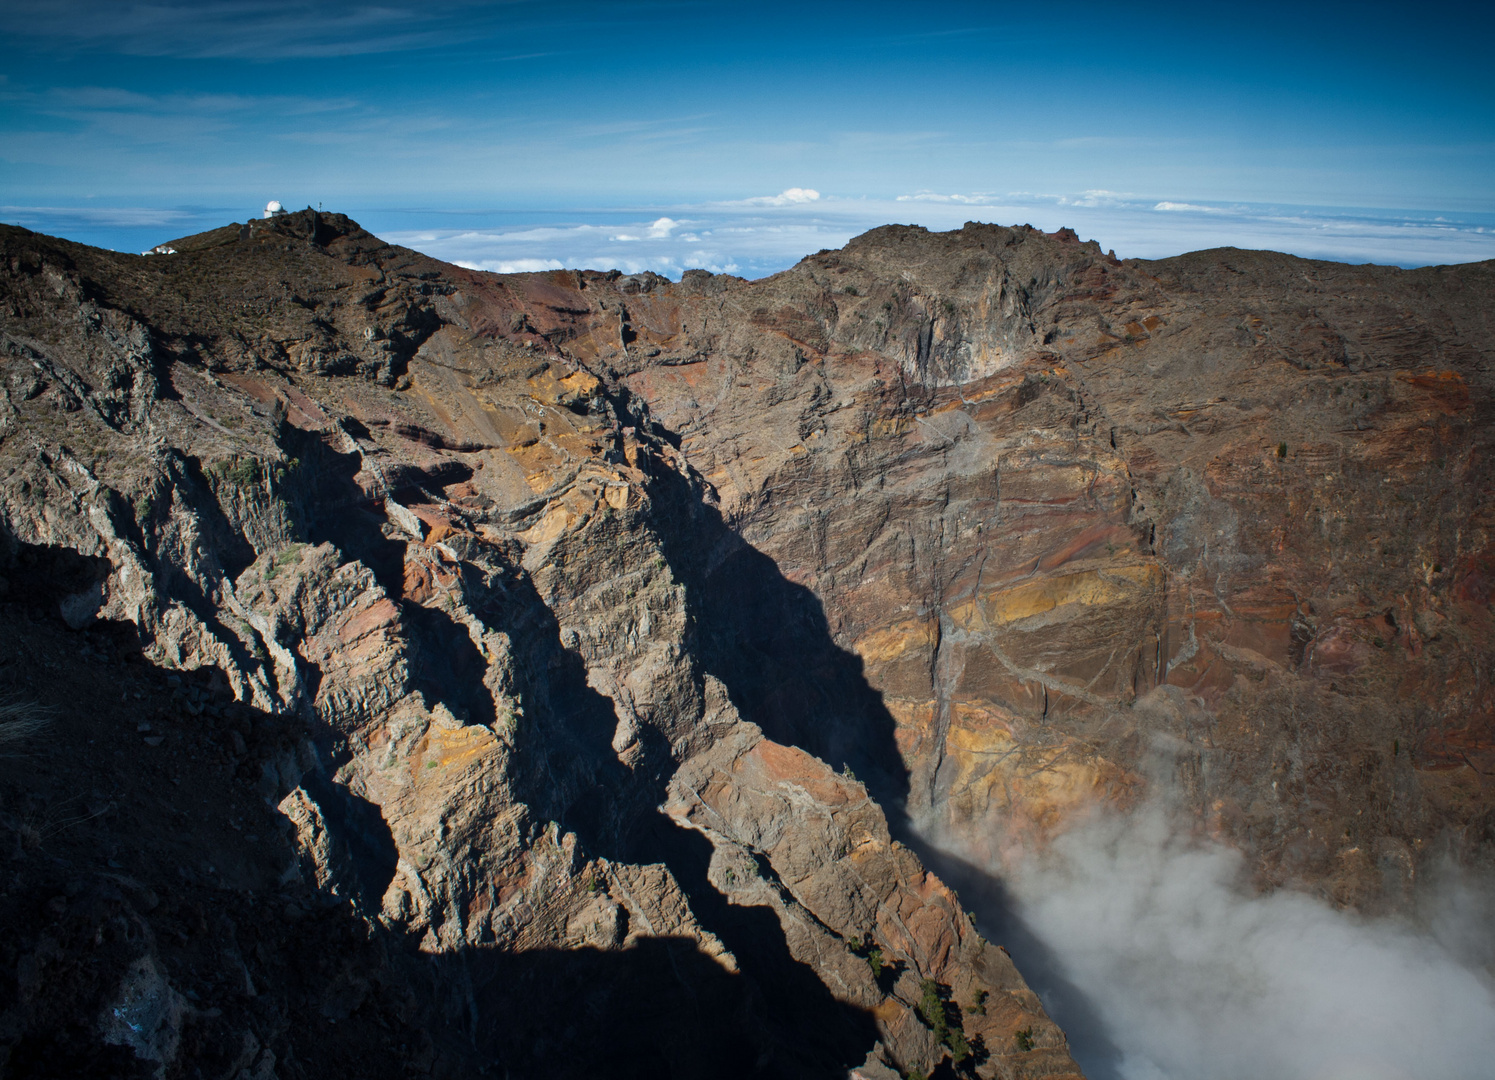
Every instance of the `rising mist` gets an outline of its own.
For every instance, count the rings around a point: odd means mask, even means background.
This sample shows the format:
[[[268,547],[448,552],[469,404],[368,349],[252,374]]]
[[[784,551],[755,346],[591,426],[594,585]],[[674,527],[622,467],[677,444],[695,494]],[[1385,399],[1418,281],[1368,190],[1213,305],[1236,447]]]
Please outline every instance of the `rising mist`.
[[[998,867],[1005,890],[962,889],[984,926],[1002,927],[1018,960],[1060,1024],[1071,1034],[1076,1057],[1093,1080],[1471,1080],[1490,1077],[1495,1066],[1495,991],[1490,894],[1450,866],[1422,886],[1415,917],[1369,919],[1292,890],[1257,895],[1249,888],[1243,856],[1231,847],[1197,838],[1161,797],[1129,812],[1096,810],[1041,852],[1009,856]],[[996,834],[955,842],[946,834],[938,846],[970,863],[974,852],[1001,850],[1007,838]]]

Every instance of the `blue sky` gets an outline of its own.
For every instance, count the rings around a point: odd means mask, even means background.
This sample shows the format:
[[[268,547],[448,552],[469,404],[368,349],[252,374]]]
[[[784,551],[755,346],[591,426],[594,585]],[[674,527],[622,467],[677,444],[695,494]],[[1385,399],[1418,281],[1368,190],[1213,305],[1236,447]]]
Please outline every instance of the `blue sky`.
[[[1495,17],[1470,7],[1355,5],[727,3],[335,3],[43,0],[0,8],[0,218],[130,251],[255,212],[269,199],[346,211],[377,232],[441,256],[495,269],[574,263],[678,272],[692,263],[757,275],[891,219],[954,228],[968,218],[1072,227],[1125,255],[1157,256],[1222,242],[1401,265],[1495,258],[1495,81],[1489,80]]]

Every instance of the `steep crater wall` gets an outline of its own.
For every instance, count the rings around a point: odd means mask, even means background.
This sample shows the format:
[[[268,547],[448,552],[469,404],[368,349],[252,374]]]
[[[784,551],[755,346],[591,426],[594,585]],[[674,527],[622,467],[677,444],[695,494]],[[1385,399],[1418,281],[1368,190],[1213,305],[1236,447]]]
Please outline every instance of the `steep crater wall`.
[[[889,1075],[957,1066],[983,1076],[1078,1076],[1063,1037],[1001,948],[982,939],[955,896],[902,842],[875,797],[898,793],[902,768],[884,754],[857,780],[850,756],[828,754],[809,724],[815,700],[830,705],[845,737],[879,702],[806,589],[745,544],[671,431],[634,414],[635,395],[601,356],[627,361],[654,332],[632,313],[660,282],[611,274],[498,277],[449,268],[380,242],[343,217],[307,213],[174,241],[178,255],[130,258],[5,229],[0,510],[14,665],[9,689],[41,707],[53,741],[5,764],[4,813],[18,875],[9,891],[4,1050],[18,1069],[52,1059],[143,1075],[467,1074],[500,1067],[513,1075]],[[756,653],[740,638],[758,594],[787,634]],[[788,646],[816,664],[796,685],[774,686]],[[45,988],[67,971],[77,980],[61,1014]],[[90,936],[115,943],[99,964],[76,954]],[[67,809],[83,774],[91,778],[87,814]]]

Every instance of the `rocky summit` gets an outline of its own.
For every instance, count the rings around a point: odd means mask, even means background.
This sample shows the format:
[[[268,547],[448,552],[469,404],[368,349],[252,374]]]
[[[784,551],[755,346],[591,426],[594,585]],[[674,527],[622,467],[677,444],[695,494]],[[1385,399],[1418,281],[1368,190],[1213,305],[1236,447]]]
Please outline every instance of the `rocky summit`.
[[[976,927],[953,888],[988,888],[1006,850],[1039,847],[1095,806],[1127,807],[1163,786],[1201,832],[1240,848],[1258,889],[1297,887],[1364,913],[1400,910],[1435,857],[1488,866],[1495,851],[1495,466],[1495,263],[1399,271],[1229,249],[1124,263],[1070,234],[972,224],[949,234],[889,225],[759,282],[690,270],[680,280],[593,271],[498,275],[458,268],[382,242],[343,216],[306,211],[171,241],[169,254],[127,256],[0,227],[0,1075],[247,1079],[343,1077],[1081,1077],[1065,1039],[1004,948],[1001,926]],[[929,839],[953,837],[970,859],[943,854]]]

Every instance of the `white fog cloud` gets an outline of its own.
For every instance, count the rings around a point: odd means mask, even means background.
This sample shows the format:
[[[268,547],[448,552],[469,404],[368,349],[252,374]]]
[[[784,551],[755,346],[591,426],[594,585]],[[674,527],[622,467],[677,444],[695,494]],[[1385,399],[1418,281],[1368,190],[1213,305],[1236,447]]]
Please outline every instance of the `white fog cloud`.
[[[1001,875],[1027,928],[1046,947],[1060,975],[1086,998],[1120,1057],[1115,1062],[1081,1062],[1096,1080],[1111,1076],[1124,1080],[1488,1080],[1495,1068],[1495,984],[1491,971],[1490,897],[1452,874],[1424,908],[1432,915],[1419,927],[1397,920],[1362,918],[1292,890],[1257,896],[1244,887],[1243,859],[1231,848],[1194,839],[1157,802],[1132,813],[1100,814],[1057,839],[1047,852],[1010,862]],[[969,859],[974,844],[944,844]],[[1001,838],[984,837],[979,847],[1000,850]]]

